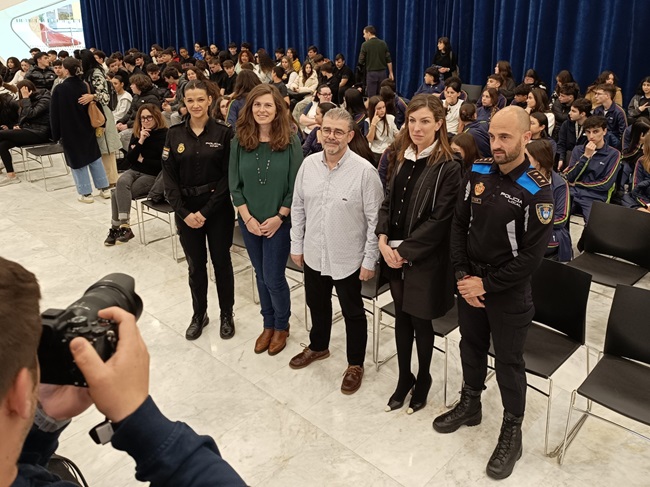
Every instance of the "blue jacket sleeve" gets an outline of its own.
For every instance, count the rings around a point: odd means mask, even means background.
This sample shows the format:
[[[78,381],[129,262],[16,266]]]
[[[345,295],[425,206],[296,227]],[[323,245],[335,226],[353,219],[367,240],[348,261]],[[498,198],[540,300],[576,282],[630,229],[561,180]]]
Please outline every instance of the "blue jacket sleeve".
[[[214,487],[223,486],[233,487],[246,485],[239,475],[221,456],[213,439],[208,436],[201,436],[196,433],[185,423],[171,421],[164,416],[150,396],[136,411],[117,426],[112,442],[114,448],[127,452],[136,462],[136,480],[150,482],[152,487],[165,486],[183,487],[187,486],[198,487],[207,486]]]

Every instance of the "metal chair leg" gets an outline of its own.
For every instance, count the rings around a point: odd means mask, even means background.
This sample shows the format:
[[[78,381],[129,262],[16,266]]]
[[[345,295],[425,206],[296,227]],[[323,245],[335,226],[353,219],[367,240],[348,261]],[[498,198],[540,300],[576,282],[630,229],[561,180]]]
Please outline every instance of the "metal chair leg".
[[[545,434],[545,446],[544,451],[546,456],[551,456],[548,448],[549,440],[550,425],[551,415],[552,393],[553,389],[553,382],[552,378],[549,378],[549,385],[547,407],[547,412]]]

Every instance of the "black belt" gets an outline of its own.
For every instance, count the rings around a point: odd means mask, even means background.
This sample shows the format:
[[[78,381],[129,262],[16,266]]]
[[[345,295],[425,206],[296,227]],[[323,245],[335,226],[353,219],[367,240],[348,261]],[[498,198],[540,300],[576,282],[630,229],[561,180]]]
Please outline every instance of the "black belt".
[[[206,193],[213,192],[217,187],[218,183],[212,182],[205,185],[200,186],[188,187],[182,187],[180,190],[182,195],[186,197],[195,197]]]
[[[471,275],[483,278],[489,274],[497,271],[500,269],[497,267],[491,266],[487,264],[478,263],[478,262],[471,261],[469,262],[471,269]]]

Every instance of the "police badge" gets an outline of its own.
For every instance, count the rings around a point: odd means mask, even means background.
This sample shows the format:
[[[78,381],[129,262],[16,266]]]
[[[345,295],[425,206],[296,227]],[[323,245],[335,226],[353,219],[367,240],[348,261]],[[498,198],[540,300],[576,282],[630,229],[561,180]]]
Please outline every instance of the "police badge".
[[[552,219],[553,215],[553,205],[545,203],[540,203],[536,205],[536,210],[537,216],[540,222],[545,225],[550,223]]]
[[[184,144],[182,143],[180,143],[177,148],[177,152],[180,154],[184,152],[185,148]]]

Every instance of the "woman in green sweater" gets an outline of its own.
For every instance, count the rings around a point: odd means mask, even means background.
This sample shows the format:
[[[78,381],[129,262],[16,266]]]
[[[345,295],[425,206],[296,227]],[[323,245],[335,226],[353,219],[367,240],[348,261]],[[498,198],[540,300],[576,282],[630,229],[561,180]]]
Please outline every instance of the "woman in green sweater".
[[[237,136],[231,144],[229,175],[229,184],[234,204],[238,210],[240,226],[249,257],[255,270],[264,328],[255,345],[255,353],[267,351],[272,356],[284,350],[289,332],[290,302],[290,291],[285,275],[285,269],[290,249],[290,212],[295,178],[303,158],[300,141],[292,131],[291,115],[277,88],[268,84],[261,84],[251,90],[237,120],[236,129]]]

